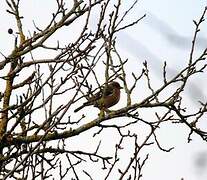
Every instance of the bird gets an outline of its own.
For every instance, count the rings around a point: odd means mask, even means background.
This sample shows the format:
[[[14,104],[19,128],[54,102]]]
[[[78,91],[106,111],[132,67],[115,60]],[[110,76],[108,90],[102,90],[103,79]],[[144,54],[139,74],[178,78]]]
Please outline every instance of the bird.
[[[106,110],[110,107],[111,107],[119,102],[120,98],[120,91],[122,88],[118,82],[114,81],[113,81],[107,85],[107,86],[103,88],[97,93],[92,97],[88,99],[89,100],[81,105],[81,106],[74,110],[74,112],[77,112],[83,108],[87,106],[93,105],[95,107],[99,108],[101,110]]]

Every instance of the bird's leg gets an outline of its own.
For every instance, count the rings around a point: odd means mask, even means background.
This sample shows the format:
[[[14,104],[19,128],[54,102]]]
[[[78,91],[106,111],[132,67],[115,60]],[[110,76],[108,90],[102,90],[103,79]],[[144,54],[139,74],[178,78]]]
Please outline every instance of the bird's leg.
[[[103,107],[101,110],[100,108],[100,113],[98,114],[99,116],[99,118],[104,118],[105,116],[105,111]]]
[[[106,108],[104,111],[108,114],[114,111],[112,110],[110,110]]]

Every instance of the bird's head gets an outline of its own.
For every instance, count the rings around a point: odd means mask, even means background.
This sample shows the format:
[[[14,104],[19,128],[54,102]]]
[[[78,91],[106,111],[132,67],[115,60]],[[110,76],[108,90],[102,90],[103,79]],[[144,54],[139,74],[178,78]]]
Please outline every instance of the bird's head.
[[[118,82],[114,81],[110,83],[111,86],[118,89],[123,89]]]

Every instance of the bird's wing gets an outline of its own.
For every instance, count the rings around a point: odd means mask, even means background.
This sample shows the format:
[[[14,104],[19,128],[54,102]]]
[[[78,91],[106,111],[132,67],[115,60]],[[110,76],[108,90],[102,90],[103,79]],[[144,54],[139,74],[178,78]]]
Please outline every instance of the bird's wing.
[[[104,94],[103,92],[104,96],[111,96],[113,93],[113,89],[114,89],[111,85],[107,85],[109,86],[105,89],[103,89]]]
[[[103,94],[102,90],[101,90],[88,99],[88,101],[83,104],[87,105],[91,105],[95,103],[93,102],[95,102],[101,98]]]
[[[109,96],[113,94],[113,89],[114,89],[111,85],[107,85],[109,86],[105,89],[103,88],[102,87],[100,91],[95,94],[93,100],[95,100],[95,101],[103,97],[104,96]]]
[[[88,101],[83,104],[87,105],[91,105],[95,103],[104,96],[107,97],[105,96],[109,96],[113,95],[113,89],[114,89],[111,85],[107,85],[109,86],[105,89],[104,88],[100,88],[102,89],[93,96],[89,99],[88,100]]]

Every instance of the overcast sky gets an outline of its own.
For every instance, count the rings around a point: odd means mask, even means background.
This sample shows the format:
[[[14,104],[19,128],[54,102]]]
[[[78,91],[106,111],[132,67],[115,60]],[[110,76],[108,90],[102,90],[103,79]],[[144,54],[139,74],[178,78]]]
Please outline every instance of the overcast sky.
[[[138,7],[138,14],[143,13],[147,13],[147,18],[134,29],[130,31],[134,32],[123,35],[131,42],[122,45],[134,56],[146,59],[152,64],[155,75],[159,73],[160,64],[164,59],[168,64],[172,73],[176,72],[176,70],[182,68],[187,62],[189,55],[194,27],[193,20],[197,20],[200,16],[203,10],[206,5],[206,1],[182,0],[168,0],[170,1],[162,0],[151,1],[149,0],[142,0],[144,1],[139,1],[140,7]],[[193,143],[187,144],[185,140],[181,138],[185,135],[185,130],[175,127],[170,129],[170,133],[167,128],[163,128],[162,136],[164,145],[175,145],[175,149],[172,153],[154,152],[155,155],[152,158],[152,162],[149,166],[143,179],[147,180],[151,179],[162,180],[166,179],[171,180],[177,180],[182,177],[186,180],[207,180],[207,160],[206,162],[207,154],[206,152],[207,148],[207,144],[195,136]],[[191,91],[189,91],[189,102],[195,103],[197,99],[206,98],[206,79],[200,79],[199,83],[193,82],[191,84]],[[196,48],[197,54],[207,47],[207,27],[206,29],[207,22],[202,25],[201,33],[199,35],[199,42]],[[125,47],[131,44],[130,48]]]

